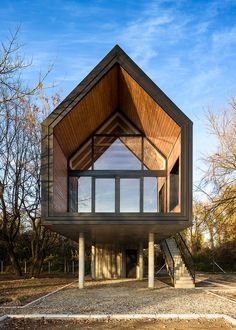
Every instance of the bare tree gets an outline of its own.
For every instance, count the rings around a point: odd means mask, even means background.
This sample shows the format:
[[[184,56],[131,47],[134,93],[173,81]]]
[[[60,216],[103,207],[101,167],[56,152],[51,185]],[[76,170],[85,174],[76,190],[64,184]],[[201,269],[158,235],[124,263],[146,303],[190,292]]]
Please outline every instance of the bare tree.
[[[8,102],[14,103],[14,102],[27,96],[34,95],[42,89],[44,81],[52,69],[52,66],[49,67],[45,74],[40,74],[38,81],[32,88],[23,84],[22,77],[23,72],[32,65],[32,61],[26,61],[24,57],[21,52],[22,45],[18,42],[19,36],[20,27],[17,27],[14,33],[9,32],[9,37],[6,42],[2,42],[0,46],[0,104]]]
[[[11,35],[9,40],[6,44],[2,44],[0,51],[0,232],[6,244],[10,258],[12,264],[16,274],[21,275],[21,270],[15,245],[15,242],[20,229],[30,226],[32,230],[32,264],[39,263],[42,258],[38,251],[43,251],[49,235],[46,230],[41,228],[39,211],[40,201],[40,169],[40,123],[50,107],[49,99],[42,92],[42,82],[48,73],[38,82],[34,88],[25,87],[24,83],[21,77],[22,72],[25,68],[29,67],[31,63],[26,63],[19,53],[20,47],[17,41],[19,30],[18,28],[15,33]],[[57,96],[53,96],[52,101],[57,102]],[[32,267],[32,273],[34,273],[33,266]]]
[[[229,203],[236,198],[236,127],[236,103],[234,99],[230,104],[230,108],[217,115],[212,112],[209,112],[208,119],[210,126],[210,133],[214,135],[217,141],[217,151],[205,157],[204,160],[208,167],[203,179],[202,184],[206,186],[210,184],[212,188],[211,193],[217,204],[220,200],[216,198],[220,196],[221,204]]]
[[[27,173],[27,179],[24,183],[24,192],[23,199],[24,211],[26,214],[29,221],[31,233],[31,261],[30,276],[38,276],[40,273],[43,261],[46,251],[54,244],[57,239],[57,235],[53,233],[49,230],[41,226],[40,207],[40,168],[41,146],[41,135],[40,124],[42,119],[48,111],[59,103],[59,98],[57,94],[53,95],[50,99],[41,94],[40,97],[40,102],[33,103],[30,99],[26,100],[25,105],[29,114],[28,127],[31,133],[29,137],[30,142],[28,158],[28,162],[24,165]]]
[[[27,173],[25,167],[28,157],[29,140],[28,137],[30,133],[26,125],[26,120],[24,113],[20,112],[20,107],[16,105],[10,106],[9,103],[3,103],[1,106],[2,113],[1,111],[0,132],[1,139],[0,158],[0,180],[1,192],[0,201],[1,223],[1,229],[3,237],[6,241],[9,255],[16,274],[21,275],[21,271],[14,247],[14,241],[19,231],[23,218],[23,207],[24,183],[27,179]]]
[[[193,214],[192,227],[188,228],[185,234],[185,238],[186,238],[192,254],[194,254],[198,252],[203,247],[204,239],[205,223],[205,219],[204,208],[202,203],[198,201],[194,201],[193,208]]]
[[[199,186],[199,190],[204,193],[207,200],[204,207],[205,211],[205,219],[204,221],[210,235],[211,247],[214,248],[215,243],[220,244],[235,237],[234,232],[235,224],[236,220],[235,216],[236,206],[236,103],[234,99],[232,99],[227,110],[222,111],[219,115],[209,111],[208,118],[210,132],[215,138],[217,143],[217,147],[216,151],[204,157],[204,161],[207,167],[201,182]]]

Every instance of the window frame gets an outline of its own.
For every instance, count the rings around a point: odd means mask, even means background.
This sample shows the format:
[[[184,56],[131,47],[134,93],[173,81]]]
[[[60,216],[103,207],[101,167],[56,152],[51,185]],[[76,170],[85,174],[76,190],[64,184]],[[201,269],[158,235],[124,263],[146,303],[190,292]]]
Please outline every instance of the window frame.
[[[135,212],[120,212],[120,179],[131,178],[135,178],[140,180],[139,188],[139,212],[136,212],[137,213],[145,214],[150,213],[154,214],[156,213],[160,213],[159,208],[159,199],[158,184],[158,179],[157,181],[157,212],[144,212],[144,177],[154,177],[157,179],[161,177],[165,177],[167,181],[167,161],[166,157],[162,154],[148,138],[142,134],[138,133],[136,134],[95,134],[89,139],[92,139],[92,154],[92,160],[91,169],[85,170],[68,170],[68,180],[71,177],[91,177],[92,181],[91,190],[91,212],[88,214],[96,214],[100,213],[95,211],[96,185],[96,178],[100,178],[103,179],[107,178],[111,178],[115,179],[115,212],[105,212],[112,214],[122,214],[126,213],[130,214],[134,214]],[[94,167],[95,158],[94,153],[94,141],[96,137],[113,137],[117,138],[128,137],[141,137],[141,159],[138,160],[141,162],[141,170],[95,170]],[[157,151],[165,160],[165,169],[159,170],[155,170],[145,169],[146,167],[144,163],[144,139],[146,139]],[[68,190],[70,190],[70,185],[68,185]],[[83,212],[76,212],[80,214]]]

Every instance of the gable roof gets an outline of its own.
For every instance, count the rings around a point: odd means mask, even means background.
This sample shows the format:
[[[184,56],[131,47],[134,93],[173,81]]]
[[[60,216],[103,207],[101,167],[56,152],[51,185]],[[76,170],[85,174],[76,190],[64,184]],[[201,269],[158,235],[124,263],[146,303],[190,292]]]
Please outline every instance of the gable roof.
[[[161,89],[154,84],[151,80],[131,59],[117,44],[104,58],[46,119],[43,123],[43,134],[48,135],[49,126],[54,132],[65,154],[69,157],[88,137],[95,130],[115,111],[120,110],[142,131],[149,136],[152,141],[165,155],[169,154],[174,144],[180,133],[181,127],[192,125],[191,121],[165,94]]]

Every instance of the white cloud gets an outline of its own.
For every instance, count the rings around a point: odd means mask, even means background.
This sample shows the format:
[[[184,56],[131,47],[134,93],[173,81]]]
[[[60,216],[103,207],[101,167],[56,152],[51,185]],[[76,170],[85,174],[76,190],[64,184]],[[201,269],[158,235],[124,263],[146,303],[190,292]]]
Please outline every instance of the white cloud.
[[[228,48],[235,47],[236,43],[236,26],[233,26],[233,27],[227,30],[216,32],[213,34],[212,39],[213,43],[213,47],[215,47],[215,50],[221,50],[226,51],[230,49]]]
[[[145,67],[151,59],[158,55],[159,44],[167,37],[169,43],[173,36],[177,31],[177,25],[173,24],[174,22],[174,16],[172,10],[162,7],[162,4],[167,1],[160,1],[158,2],[154,1],[148,3],[144,9],[137,14],[138,18],[132,20],[127,23],[121,31],[120,35],[118,37],[119,41],[128,51],[132,58],[137,61],[140,66]],[[169,33],[170,26],[172,26],[172,34]]]
[[[151,17],[139,19],[136,21],[130,23],[123,31],[119,39],[120,39],[121,43],[127,45],[130,50],[131,48],[131,55],[134,59],[138,61],[140,65],[144,65],[153,57],[157,56],[156,44],[158,43],[158,39],[156,39],[157,35],[158,28],[162,27],[166,25],[172,21],[172,18],[167,15],[164,15],[160,17]]]

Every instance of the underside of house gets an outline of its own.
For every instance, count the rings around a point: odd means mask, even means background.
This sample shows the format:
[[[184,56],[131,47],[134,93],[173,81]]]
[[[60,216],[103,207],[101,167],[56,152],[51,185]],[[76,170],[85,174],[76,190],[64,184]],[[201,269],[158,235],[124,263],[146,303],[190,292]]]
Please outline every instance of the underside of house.
[[[175,287],[181,286],[192,287],[194,283],[194,276],[189,262],[190,254],[182,238],[178,233],[191,225],[192,203],[192,123],[188,118],[145,74],[119,47],[115,46],[111,51],[52,113],[42,124],[42,217],[43,225],[67,237],[79,242],[79,281],[81,289],[84,284],[84,245],[91,247],[91,274],[94,279],[129,277],[143,278],[143,249],[148,249],[148,272],[149,288],[154,286],[154,244],[160,244],[165,257],[167,267]]]

